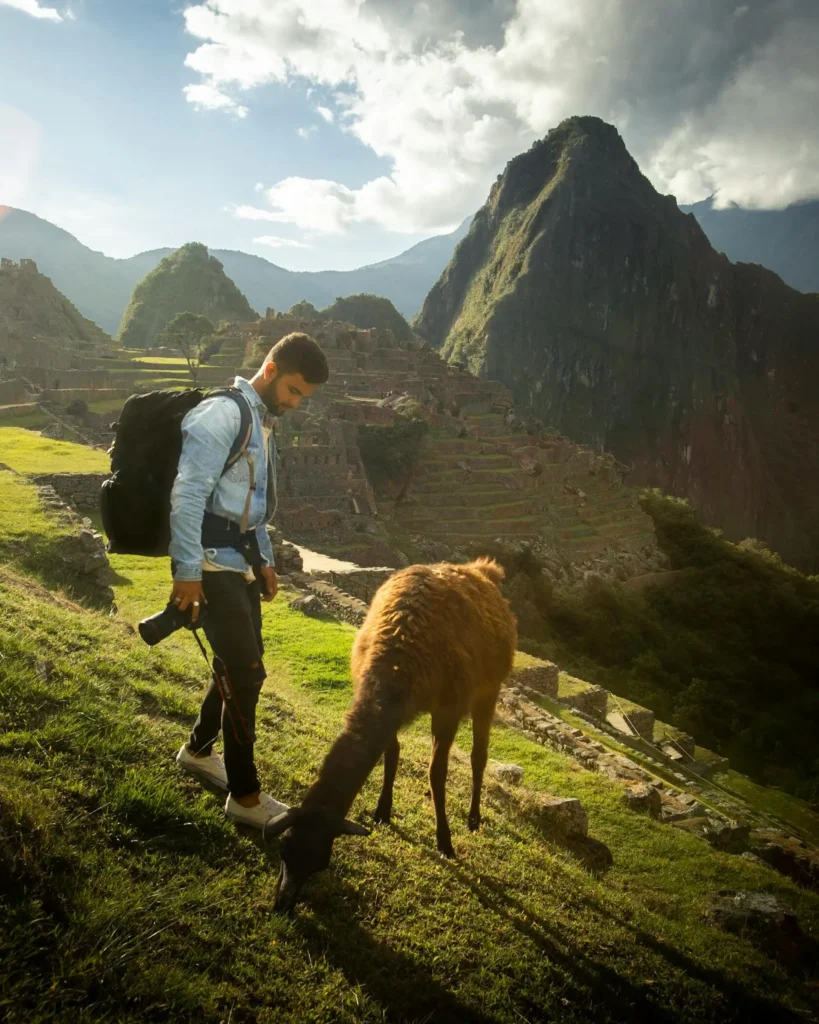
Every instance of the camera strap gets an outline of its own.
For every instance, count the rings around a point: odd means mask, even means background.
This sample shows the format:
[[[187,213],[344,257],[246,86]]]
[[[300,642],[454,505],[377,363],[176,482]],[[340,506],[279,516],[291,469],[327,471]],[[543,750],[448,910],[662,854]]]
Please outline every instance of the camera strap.
[[[253,739],[249,734],[247,723],[238,705],[236,705],[226,668],[224,674],[220,674],[215,667],[215,659],[213,666],[208,656],[205,647],[199,635],[199,629],[191,629],[208,667],[211,676],[218,688],[226,711],[231,723],[236,740],[241,744],[252,743]],[[245,740],[239,734],[234,716],[234,709],[238,716]]]

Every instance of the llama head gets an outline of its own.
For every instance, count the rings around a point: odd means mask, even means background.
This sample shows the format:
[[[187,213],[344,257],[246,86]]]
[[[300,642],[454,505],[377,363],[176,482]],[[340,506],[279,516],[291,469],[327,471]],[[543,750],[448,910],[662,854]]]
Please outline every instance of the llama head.
[[[323,870],[329,865],[334,839],[341,835],[352,835],[365,836],[371,834],[365,827],[322,809],[305,810],[300,808],[293,808],[270,820],[264,827],[263,835],[266,840],[283,834],[280,846],[280,864],[274,908],[277,912],[289,913],[293,910],[303,884],[312,875]]]

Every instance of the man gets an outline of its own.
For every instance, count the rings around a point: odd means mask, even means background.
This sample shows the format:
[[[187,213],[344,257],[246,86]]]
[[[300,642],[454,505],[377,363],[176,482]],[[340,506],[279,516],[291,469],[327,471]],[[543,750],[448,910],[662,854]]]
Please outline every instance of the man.
[[[251,381],[236,376],[235,385],[250,407],[252,419],[248,443],[239,458],[222,473],[243,421],[238,403],[226,395],[203,400],[182,421],[183,446],[171,498],[171,554],[174,583],[170,599],[184,612],[191,605],[193,621],[207,604],[203,628],[213,650],[214,677],[188,741],[177,753],[177,764],[229,791],[224,811],[231,819],[259,828],[287,807],[261,791],[253,756],[256,705],[265,675],[261,629],[261,600],[272,601],[278,589],[271,543],[265,527],[276,511],[276,443],[264,425],[265,412],[277,417],[296,407],[329,377],[327,362],[317,343],[305,333],[292,333],[276,343]],[[211,750],[221,728],[225,762]]]

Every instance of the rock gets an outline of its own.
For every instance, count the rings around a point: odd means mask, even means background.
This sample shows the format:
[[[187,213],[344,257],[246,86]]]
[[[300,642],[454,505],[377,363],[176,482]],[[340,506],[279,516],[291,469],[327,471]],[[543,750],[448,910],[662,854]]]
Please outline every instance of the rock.
[[[774,830],[754,830],[750,839],[751,850],[756,856],[767,864],[805,888],[819,889],[819,852],[805,847],[802,841]]]
[[[717,824],[712,827],[709,841],[714,845],[728,852],[742,853],[747,847],[751,829],[749,825],[733,822],[723,825]]]
[[[661,806],[661,798],[657,789],[650,785],[638,784],[628,788],[623,795],[622,803],[632,811],[643,813],[647,813],[654,818],[659,817]]]
[[[588,827],[587,813],[578,798],[564,798],[539,793],[533,795],[529,802],[530,808],[539,824],[546,829],[565,836],[587,835]]]
[[[810,941],[801,930],[795,914],[770,893],[759,891],[744,892],[731,890],[721,890],[704,917],[714,926],[748,940],[771,956],[789,963],[799,958],[809,949]]]
[[[325,610],[319,599],[314,595],[309,595],[297,598],[289,602],[289,607],[294,610],[302,612],[311,617],[320,617],[325,614]]]
[[[490,770],[495,777],[501,781],[516,785],[521,785],[525,771],[522,767],[515,764],[508,763],[493,765]]]

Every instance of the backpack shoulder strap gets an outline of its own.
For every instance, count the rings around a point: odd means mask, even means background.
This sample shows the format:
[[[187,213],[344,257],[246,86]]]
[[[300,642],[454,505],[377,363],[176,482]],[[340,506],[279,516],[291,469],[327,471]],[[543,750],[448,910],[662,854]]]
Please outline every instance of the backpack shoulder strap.
[[[222,471],[222,476],[244,453],[251,438],[253,422],[251,409],[247,400],[239,388],[232,387],[210,391],[207,397],[228,397],[236,403],[240,413],[240,428],[231,446],[229,454]]]

